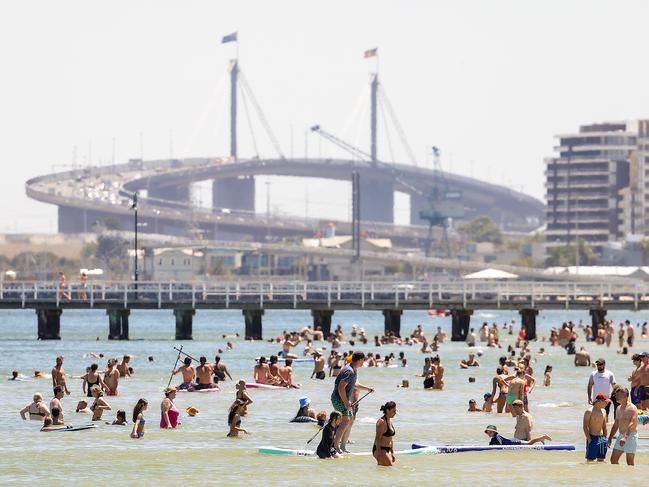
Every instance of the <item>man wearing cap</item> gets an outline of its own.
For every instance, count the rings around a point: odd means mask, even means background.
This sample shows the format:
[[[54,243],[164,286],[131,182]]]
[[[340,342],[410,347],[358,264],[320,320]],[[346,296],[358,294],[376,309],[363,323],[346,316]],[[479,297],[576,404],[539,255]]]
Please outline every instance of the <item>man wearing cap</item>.
[[[643,364],[642,361],[643,357],[642,354],[634,354],[632,357],[632,362],[635,367],[635,369],[628,378],[630,385],[630,399],[632,403],[638,407],[641,407],[642,400],[641,399],[641,372]]]
[[[616,383],[614,375],[611,371],[606,370],[606,363],[603,358],[599,358],[595,363],[596,363],[597,370],[593,372],[590,376],[587,389],[588,397],[588,404],[593,404],[593,399],[599,394],[603,394],[607,397],[609,397],[611,389]],[[607,421],[610,409],[610,404],[608,404],[606,409]]]
[[[509,446],[512,445],[532,445],[538,442],[544,441],[546,440],[551,441],[551,439],[548,435],[544,435],[537,437],[532,438],[528,441],[513,439],[506,438],[499,434],[495,425],[488,425],[484,431],[491,439],[489,445]]]
[[[324,380],[326,376],[324,370],[325,364],[325,360],[320,349],[317,349],[312,352],[314,359],[314,369],[311,376],[312,380],[315,376],[315,378],[320,380]]]
[[[354,352],[351,358],[351,362],[342,368],[335,381],[335,386],[331,396],[331,401],[334,409],[342,414],[342,420],[336,431],[334,439],[334,447],[339,453],[343,452],[341,441],[348,429],[351,429],[352,421],[354,415],[352,402],[353,393],[355,389],[361,389],[372,392],[374,390],[357,382],[357,369],[363,366],[365,356],[363,352]]]
[[[601,393],[596,395],[593,405],[585,411],[583,419],[583,429],[586,439],[586,459],[590,462],[596,460],[601,463],[605,460],[607,451],[607,429],[606,416],[603,410],[610,402],[609,398],[605,394]]]
[[[616,419],[612,427],[608,440],[609,448],[615,435],[619,429],[619,434],[613,449],[611,460],[611,464],[618,464],[622,453],[626,453],[626,459],[627,465],[634,465],[634,459],[637,448],[637,444],[638,434],[637,430],[638,420],[638,411],[636,407],[629,402],[629,393],[627,389],[620,387],[616,392],[616,399],[619,404],[616,414]]]

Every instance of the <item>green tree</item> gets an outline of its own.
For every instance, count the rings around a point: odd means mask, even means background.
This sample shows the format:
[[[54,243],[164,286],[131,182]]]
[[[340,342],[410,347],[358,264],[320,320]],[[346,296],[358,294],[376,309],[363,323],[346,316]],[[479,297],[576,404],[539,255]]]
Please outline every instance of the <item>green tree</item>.
[[[496,244],[501,244],[503,241],[503,236],[500,229],[488,215],[478,215],[466,223],[458,227],[458,232],[462,234],[467,240],[480,243],[483,242],[490,242]]]
[[[108,236],[100,235],[97,240],[97,247],[95,255],[96,259],[100,262],[103,268],[113,272],[119,273],[128,270],[128,254],[129,242],[120,237]]]
[[[577,264],[576,257],[576,247],[572,245],[568,246],[552,247],[548,249],[548,257],[546,260],[546,266],[561,266],[565,267],[569,266],[573,266]],[[581,239],[578,241],[579,249],[579,265],[594,265],[597,261],[597,255],[589,244],[585,241]]]

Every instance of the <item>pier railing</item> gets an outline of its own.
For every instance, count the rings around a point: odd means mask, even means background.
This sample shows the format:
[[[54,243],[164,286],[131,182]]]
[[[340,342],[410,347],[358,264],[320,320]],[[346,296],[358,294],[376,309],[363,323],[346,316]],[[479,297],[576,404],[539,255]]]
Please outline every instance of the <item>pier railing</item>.
[[[32,281],[0,281],[0,308],[31,308],[47,306],[62,308],[122,307],[127,308],[175,308],[179,306],[217,309],[257,307],[262,308],[293,308],[418,309],[445,308],[505,309],[543,308],[547,309],[594,308],[598,307],[632,309],[649,308],[649,285],[645,283],[613,284],[602,282],[501,282],[484,281],[466,282],[345,282],[271,281],[255,282],[134,282],[115,281],[67,282],[61,286],[58,282]]]

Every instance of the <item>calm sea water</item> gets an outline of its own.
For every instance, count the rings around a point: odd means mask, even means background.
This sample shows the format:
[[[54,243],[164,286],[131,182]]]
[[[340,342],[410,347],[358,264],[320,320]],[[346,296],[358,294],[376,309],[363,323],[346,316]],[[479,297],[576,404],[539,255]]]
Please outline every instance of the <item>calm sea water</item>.
[[[0,449],[0,481],[2,485],[40,484],[53,485],[126,484],[133,485],[193,483],[227,485],[249,481],[261,481],[270,486],[296,482],[316,485],[427,484],[446,481],[458,484],[575,484],[596,481],[629,484],[649,475],[649,440],[641,440],[635,470],[609,465],[585,465],[581,420],[586,404],[588,369],[572,367],[572,359],[563,350],[538,341],[533,351],[544,345],[549,352],[533,365],[539,381],[546,364],[555,366],[552,387],[537,386],[530,399],[536,434],[549,433],[556,442],[577,444],[577,452],[491,452],[401,457],[393,469],[377,467],[372,457],[354,457],[324,461],[312,458],[264,456],[257,453],[258,446],[302,448],[317,429],[311,424],[289,424],[302,394],[310,396],[316,409],[330,410],[331,378],[322,382],[309,379],[313,365],[304,363],[294,365],[295,379],[303,384],[302,390],[250,391],[254,401],[242,425],[253,434],[237,439],[226,438],[227,409],[234,396],[234,385],[228,381],[220,394],[180,394],[175,403],[182,412],[182,426],[176,431],[159,430],[159,404],[177,355],[172,347],[182,344],[190,355],[214,357],[217,349],[226,347],[222,334],[244,333],[241,311],[198,311],[194,320],[194,341],[174,342],[174,317],[170,311],[134,311],[131,316],[131,341],[107,341],[107,316],[101,311],[65,311],[62,317],[62,341],[37,342],[34,311],[1,311],[0,316],[0,374],[8,377],[14,368],[29,376],[36,368],[50,372],[57,354],[64,354],[66,373],[80,376],[95,359],[82,357],[88,352],[103,353],[107,357],[131,354],[136,375],[120,383],[120,396],[107,398],[114,410],[125,409],[128,417],[138,397],[149,399],[145,437],[138,441],[129,439],[130,428],[101,425],[95,430],[64,433],[39,433],[40,424],[21,420],[18,411],[31,400],[33,392],[42,392],[49,403],[51,392],[51,379],[32,379],[22,382],[0,381],[0,420],[5,430]],[[413,441],[435,444],[487,444],[483,426],[493,422],[506,435],[513,434],[514,420],[506,415],[465,412],[470,398],[480,399],[488,391],[500,351],[483,347],[482,367],[468,371],[459,369],[458,362],[468,354],[465,344],[445,342],[439,352],[447,371],[444,391],[424,391],[419,377],[423,357],[415,347],[361,347],[365,352],[405,352],[410,366],[406,368],[361,369],[358,380],[377,389],[363,401],[353,432],[353,451],[370,451],[380,404],[394,399],[398,404],[396,449],[407,449]],[[233,339],[234,349],[221,355],[235,377],[251,381],[254,357],[278,352],[278,345]],[[264,336],[276,336],[284,329],[299,329],[312,320],[306,311],[267,311],[264,317]],[[370,336],[382,333],[383,318],[380,312],[338,311],[333,318],[348,332],[353,322],[365,328]],[[609,349],[588,343],[592,356],[603,356],[621,384],[633,369],[629,356],[617,355],[616,343]],[[405,334],[421,323],[430,337],[438,325],[450,333],[450,320],[413,311],[403,313],[402,329]],[[80,379],[68,379],[73,394],[63,400],[66,422],[86,424],[89,416],[74,413],[76,402],[83,398]],[[588,313],[544,312],[539,315],[539,337],[548,336],[550,327],[568,319],[589,321]],[[482,321],[501,323],[519,318],[515,312],[476,311],[472,320],[477,330]],[[609,312],[612,320],[649,321],[649,313]],[[201,410],[197,417],[188,417],[183,410],[190,405]],[[402,378],[410,378],[411,389],[396,388]],[[649,341],[638,340],[635,351],[649,349]],[[640,427],[640,437],[649,437],[649,427]],[[105,413],[105,419],[114,419],[113,411]],[[468,383],[468,376],[476,376],[476,383]],[[514,337],[504,336],[505,347]],[[155,356],[155,363],[148,363],[147,356]]]

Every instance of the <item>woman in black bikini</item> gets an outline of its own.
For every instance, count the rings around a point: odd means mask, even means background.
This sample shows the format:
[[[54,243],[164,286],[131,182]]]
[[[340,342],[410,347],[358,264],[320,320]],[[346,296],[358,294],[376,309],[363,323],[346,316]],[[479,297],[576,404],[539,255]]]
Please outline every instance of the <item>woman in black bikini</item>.
[[[238,399],[231,405],[228,417],[228,424],[230,429],[227,435],[229,437],[238,437],[239,433],[242,432],[249,435],[249,432],[243,428],[241,428],[241,416],[244,416],[246,411],[246,401]]]
[[[390,400],[380,408],[384,415],[376,422],[376,434],[373,449],[373,455],[377,461],[377,464],[383,466],[392,466],[396,460],[393,449],[393,438],[396,432],[391,419],[396,415],[396,403]]]

